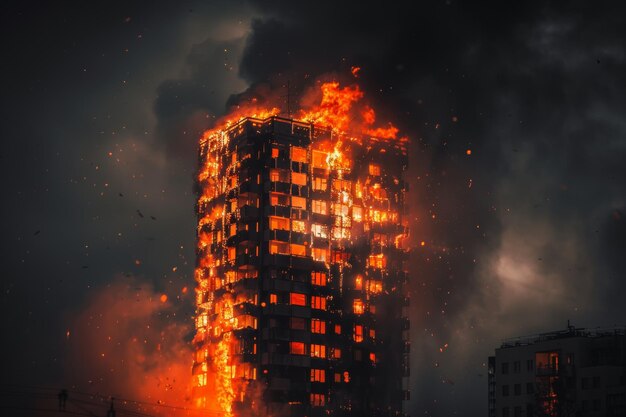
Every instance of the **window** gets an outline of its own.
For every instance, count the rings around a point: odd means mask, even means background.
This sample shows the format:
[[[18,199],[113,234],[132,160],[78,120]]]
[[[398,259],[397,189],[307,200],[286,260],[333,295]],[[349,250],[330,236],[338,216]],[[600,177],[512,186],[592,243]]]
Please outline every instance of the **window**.
[[[311,255],[314,260],[322,262],[327,262],[328,258],[328,249],[324,248],[312,248],[312,252]]]
[[[323,177],[313,177],[313,178],[312,184],[313,190],[320,191],[326,191],[327,189],[327,179]]]
[[[305,344],[302,342],[290,342],[290,354],[301,355],[305,355]]]
[[[290,293],[290,305],[306,306],[306,296],[305,294],[297,293]]]
[[[325,334],[326,332],[326,322],[322,320],[318,319],[312,319],[311,322],[311,331],[312,333]]]
[[[363,326],[361,325],[354,325],[353,338],[355,342],[362,342],[364,338],[363,331]]]
[[[311,271],[312,284],[318,286],[326,286],[327,282],[327,277],[325,272],[321,272],[313,271],[312,273]]]
[[[321,407],[325,406],[325,394],[311,393],[310,396],[310,403],[312,407]]]
[[[289,205],[289,195],[274,192],[270,192],[270,205],[275,206],[285,206]]]
[[[341,334],[341,325],[339,324],[335,324],[334,329],[335,333],[337,334]]]
[[[279,149],[274,147],[271,150],[271,154],[272,158],[278,158],[279,156]]]
[[[503,385],[502,388],[502,396],[507,397],[505,396],[509,396],[509,386],[507,385]]]
[[[327,202],[322,200],[312,200],[312,209],[313,213],[321,214],[323,215],[327,215],[328,213]]]
[[[522,413],[522,407],[520,406],[515,406],[514,409],[514,417],[521,417]]]
[[[503,407],[502,410],[502,417],[509,417],[509,407]]]
[[[374,329],[370,329],[369,331],[369,335],[370,339],[375,339],[376,337],[376,331]]]
[[[527,382],[526,387],[527,394],[534,394],[534,384],[532,383],[528,383]]]
[[[340,348],[334,348],[332,357],[335,359],[340,359],[342,354],[342,353]]]
[[[306,247],[303,245],[295,244],[291,244],[291,255],[296,256],[306,256]]]
[[[504,374],[508,374],[509,372],[509,364],[506,362],[505,362],[501,364],[501,373]]]
[[[364,313],[364,305],[362,300],[360,299],[355,299],[353,303],[353,313],[359,315]]]
[[[355,280],[355,290],[362,290],[363,279],[362,275],[356,275]]]
[[[230,261],[234,261],[236,256],[236,248],[234,247],[228,247],[228,260]]]
[[[306,186],[307,182],[307,178],[306,174],[302,173],[292,172],[291,175],[291,182],[296,185]]]
[[[361,222],[362,220],[362,208],[357,206],[353,206],[352,209],[352,216],[354,221],[357,222]]]
[[[369,358],[371,362],[376,363],[376,354],[372,352],[369,354]]]
[[[307,151],[305,148],[297,147],[292,147],[291,150],[291,157],[292,161],[306,163],[307,161]]]
[[[368,280],[367,282],[366,280],[366,289],[368,293],[373,294],[378,294],[382,292],[382,281],[373,281]]]
[[[343,374],[343,379],[345,383],[349,383],[350,381],[350,375],[348,371],[345,371]]]
[[[326,358],[326,347],[325,345],[311,344],[311,357]]]
[[[341,383],[341,374],[339,373],[335,373],[334,376],[334,382],[337,383]]]
[[[527,371],[533,371],[534,369],[534,361],[531,359],[526,361],[527,363]]]
[[[317,296],[312,296],[311,299],[311,308],[316,309],[322,310],[326,310],[326,299],[325,297]]]
[[[320,224],[312,224],[311,229],[313,236],[323,238],[328,238],[328,227]]]
[[[312,367],[311,372],[310,381],[313,382],[325,382],[325,370],[323,369],[313,369]]]
[[[516,373],[520,373],[521,369],[521,362],[519,361],[514,361],[513,364],[513,372]]]
[[[271,216],[270,217],[270,229],[273,230],[289,230],[289,219],[281,217]]]
[[[288,255],[289,253],[289,244],[285,242],[275,241],[270,241],[269,246],[270,254],[279,254]]]
[[[376,176],[380,176],[381,174],[380,166],[376,164],[369,164],[369,175]]]
[[[296,196],[292,196],[291,201],[292,207],[294,208],[306,210],[306,198]]]
[[[282,169],[271,169],[270,172],[270,181],[273,182],[285,182],[285,183],[289,182],[289,171]]]
[[[598,376],[594,376],[593,379],[593,388],[600,388],[601,386],[601,378]]]
[[[277,304],[277,294],[270,294],[270,301],[269,299],[270,304]]]
[[[514,384],[514,395],[518,396],[521,395],[521,384]]]
[[[369,266],[375,268],[377,268],[381,269],[386,267],[386,259],[384,255],[383,254],[379,254],[377,255],[370,255],[369,258]]]
[[[306,320],[303,318],[291,317],[290,320],[290,328],[294,330],[305,330],[306,326]]]
[[[292,230],[293,232],[304,233],[306,232],[306,225],[304,221],[300,220],[292,220]]]
[[[312,156],[312,164],[314,168],[324,168],[324,169],[328,168],[327,160],[328,156],[328,153],[322,151],[314,150],[313,149]]]

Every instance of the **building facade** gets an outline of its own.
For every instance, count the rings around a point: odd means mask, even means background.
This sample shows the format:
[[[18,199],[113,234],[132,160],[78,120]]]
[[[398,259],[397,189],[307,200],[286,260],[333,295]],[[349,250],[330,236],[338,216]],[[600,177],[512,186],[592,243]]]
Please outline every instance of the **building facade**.
[[[488,417],[520,417],[543,416],[557,417],[574,416],[605,417],[626,416],[626,338],[624,329],[598,330],[577,329],[569,325],[567,330],[548,333],[506,341],[489,360],[488,403]]]
[[[200,170],[198,178],[198,207],[197,306],[194,368],[194,397],[198,406],[233,416],[243,415],[243,410],[254,410],[255,415],[292,416],[401,416],[408,396],[409,354],[409,330],[405,239],[407,234],[404,203],[407,186],[402,176],[407,167],[406,149],[398,144],[369,138],[338,138],[331,130],[275,116],[263,120],[248,118],[224,130],[207,135],[200,144]]]

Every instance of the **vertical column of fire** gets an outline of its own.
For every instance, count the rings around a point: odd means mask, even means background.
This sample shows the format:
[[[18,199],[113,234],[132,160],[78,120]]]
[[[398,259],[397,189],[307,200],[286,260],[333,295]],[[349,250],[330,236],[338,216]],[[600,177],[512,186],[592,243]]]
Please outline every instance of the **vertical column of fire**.
[[[198,175],[198,185],[199,197],[197,203],[198,226],[197,231],[197,264],[195,276],[197,282],[196,295],[196,335],[193,342],[196,349],[193,368],[194,380],[194,395],[197,407],[214,409],[216,404],[223,416],[232,417],[232,402],[235,397],[231,376],[233,314],[232,301],[229,296],[216,297],[216,292],[222,287],[224,259],[227,255],[224,232],[226,223],[225,192],[228,185],[223,174],[225,153],[228,143],[228,136],[224,131],[208,132],[200,142],[200,169]]]

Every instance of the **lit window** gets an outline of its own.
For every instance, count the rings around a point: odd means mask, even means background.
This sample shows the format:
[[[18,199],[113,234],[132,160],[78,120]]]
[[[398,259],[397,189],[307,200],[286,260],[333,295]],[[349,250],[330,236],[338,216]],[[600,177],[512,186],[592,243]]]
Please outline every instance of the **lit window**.
[[[279,149],[277,148],[272,148],[271,152],[272,158],[278,158],[279,156]]]
[[[376,363],[376,354],[372,352],[372,353],[369,354],[369,358],[371,362]]]
[[[306,208],[306,198],[296,196],[292,196],[291,201],[292,199],[291,204],[293,208],[296,208],[305,210]]]
[[[306,232],[306,224],[304,221],[300,220],[292,220],[292,230],[293,232],[304,233]]]
[[[326,358],[326,347],[325,345],[311,344],[311,357]]]
[[[207,381],[207,374],[198,374],[200,375],[196,375],[197,379],[197,386],[202,387],[206,385]]]
[[[376,176],[380,176],[381,174],[380,166],[376,164],[369,164],[369,175]]]
[[[328,249],[326,248],[312,248],[312,252],[311,255],[315,261],[327,262],[328,258]]]
[[[334,376],[334,382],[337,383],[341,383],[341,374],[339,373],[335,373]]]
[[[327,189],[327,178],[321,177],[314,177],[312,182],[312,186],[313,190],[320,191],[326,191]]]
[[[375,339],[376,337],[376,331],[374,329],[370,329],[369,332],[369,336],[371,339]]]
[[[275,182],[289,182],[289,172],[288,170],[280,169],[271,169],[270,172],[270,181]]]
[[[386,267],[386,259],[384,255],[382,254],[378,254],[380,255],[370,255],[369,258],[369,266],[372,267],[381,269]]]
[[[313,285],[322,286],[326,286],[327,281],[327,277],[325,272],[321,272],[316,271],[312,272],[311,271],[312,283]]]
[[[341,334],[341,325],[337,324],[335,324],[334,329],[335,333],[337,334]]]
[[[355,299],[353,305],[353,311],[354,313],[359,315],[364,313],[364,306],[363,301],[359,299]]]
[[[353,338],[355,342],[362,342],[364,338],[363,331],[363,326],[361,325],[354,325],[354,329]]]
[[[294,184],[304,186],[307,184],[307,178],[306,174],[302,173],[292,172],[291,175],[291,182]]]
[[[333,358],[336,359],[340,359],[342,354],[341,349],[339,348],[335,348],[333,351]]]
[[[281,206],[285,206],[289,205],[289,196],[285,194],[277,193],[273,192],[271,193],[270,194],[270,205],[275,206],[279,205]]]
[[[305,355],[305,344],[302,342],[290,342],[290,352],[291,354],[300,355]]]
[[[270,216],[270,229],[273,230],[289,230],[289,219],[281,217]]]
[[[313,236],[323,238],[328,238],[328,227],[324,225],[318,224],[312,224],[311,229]]]
[[[328,153],[323,151],[313,150],[312,155],[312,164],[314,168],[321,168],[325,169],[328,168],[327,160],[328,156]]]
[[[322,200],[312,200],[312,209],[313,213],[321,214],[323,215],[327,215],[328,213],[327,202]]]
[[[382,292],[382,281],[378,281],[370,280],[366,282],[366,289],[369,293],[374,294],[378,294]]]
[[[297,147],[292,147],[291,150],[291,157],[292,161],[306,163],[307,161],[307,151],[305,148]]]
[[[290,320],[290,328],[294,330],[305,330],[306,326],[306,320],[303,318],[291,317]]]
[[[306,296],[305,294],[295,293],[290,293],[290,304],[293,305],[305,306],[306,304]]]
[[[348,371],[345,371],[343,374],[343,378],[345,383],[349,383],[350,381],[350,376]]]
[[[277,294],[270,294],[270,304],[277,304]]]
[[[316,407],[321,407],[325,406],[325,400],[326,398],[324,394],[311,393],[310,396],[310,402],[311,406]]]
[[[289,244],[285,242],[275,241],[270,241],[269,246],[270,254],[279,254],[288,255],[289,253]]]
[[[325,370],[323,369],[311,369],[311,374],[310,381],[313,382],[325,382]]]
[[[326,299],[325,297],[317,296],[312,296],[311,299],[311,308],[316,309],[322,310],[326,310]]]
[[[312,319],[311,322],[311,331],[312,333],[325,334],[326,332],[326,322],[322,320],[318,319]]]
[[[306,246],[297,244],[291,244],[291,255],[296,256],[306,256]]]
[[[355,289],[358,290],[362,290],[362,287],[363,279],[361,275],[357,275],[355,278]]]
[[[362,220],[362,208],[357,206],[353,206],[352,209],[352,216],[354,221],[357,222],[361,222]]]
[[[228,260],[230,261],[234,261],[236,256],[236,248],[234,247],[228,247]]]

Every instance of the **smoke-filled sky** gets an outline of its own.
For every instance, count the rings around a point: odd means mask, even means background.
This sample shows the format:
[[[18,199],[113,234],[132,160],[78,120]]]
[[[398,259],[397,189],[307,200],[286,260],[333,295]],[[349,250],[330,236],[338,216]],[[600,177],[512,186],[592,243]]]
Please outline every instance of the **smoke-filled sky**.
[[[568,319],[580,327],[624,325],[626,314],[626,57],[626,9],[620,2],[495,2],[491,4],[450,0],[399,3],[258,1],[201,2],[49,3],[16,2],[2,9],[2,191],[2,385],[62,387],[149,402],[178,391],[167,370],[185,376],[193,310],[195,144],[202,131],[241,100],[285,96],[290,81],[293,107],[297,107],[297,96],[318,79],[357,81],[383,120],[393,121],[411,141],[410,159],[412,266],[412,331],[411,416],[485,415],[487,400],[485,361],[504,338],[565,328]],[[362,67],[357,80],[349,75],[352,66]]]

